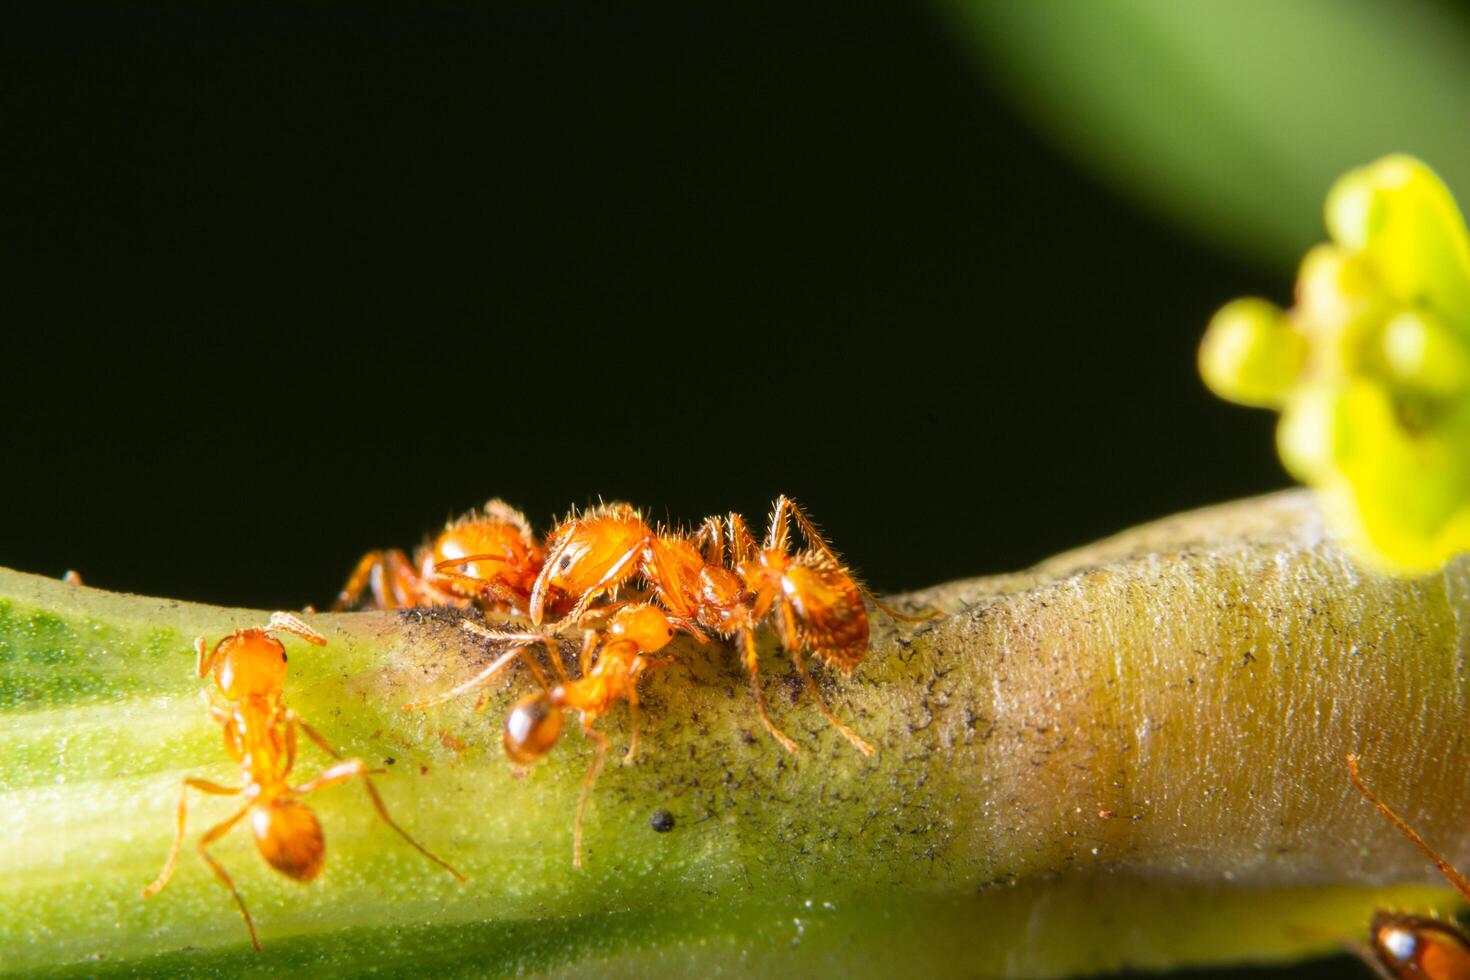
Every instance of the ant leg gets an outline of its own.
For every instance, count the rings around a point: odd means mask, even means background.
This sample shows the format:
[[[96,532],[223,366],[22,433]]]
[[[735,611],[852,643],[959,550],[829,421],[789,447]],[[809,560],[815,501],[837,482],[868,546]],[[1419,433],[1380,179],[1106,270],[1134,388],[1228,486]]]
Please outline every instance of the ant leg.
[[[701,523],[693,539],[696,549],[700,550],[706,564],[722,565],[725,558],[725,537],[722,520],[715,516],[709,516]]]
[[[750,554],[756,550],[755,541],[742,515],[731,511],[727,518],[729,529],[732,567],[737,566],[748,558]]]
[[[199,677],[204,677],[212,667],[219,644],[216,644],[214,651],[210,651],[205,637],[201,636],[195,638],[194,643],[196,654],[196,669]]]
[[[709,643],[709,637],[696,624],[693,620],[683,617],[668,616],[671,625],[688,634],[701,644]]]
[[[331,607],[332,611],[343,611],[357,605],[364,592],[371,589],[376,608],[391,609],[407,603],[397,602],[397,595],[390,597],[385,588],[385,576],[401,589],[404,584],[403,571],[408,564],[406,557],[400,549],[369,551],[357,563]]]
[[[582,677],[586,677],[592,665],[592,658],[601,641],[601,634],[594,630],[584,630],[583,637],[583,644],[579,656],[579,672]]]
[[[638,686],[636,678],[629,688],[628,696],[630,716],[630,727],[631,731],[629,746],[622,761],[623,765],[630,765],[634,763],[637,754],[639,730],[639,703]]]
[[[143,890],[142,897],[147,898],[159,892],[168,882],[173,874],[185,832],[188,796],[188,789],[192,787],[201,792],[213,795],[234,795],[242,792],[243,787],[227,787],[200,779],[189,778],[182,781],[177,806],[177,830],[163,869],[154,881]]]
[[[583,727],[585,735],[597,742],[594,759],[585,776],[574,826],[574,866],[580,868],[582,864],[582,843],[585,812],[592,788],[603,764],[610,744],[606,735],[591,726],[590,722],[584,721]]]
[[[759,666],[756,646],[752,632],[748,630],[742,630],[742,640],[744,647],[744,665],[751,679],[751,689],[757,704],[760,718],[770,734],[790,753],[795,754],[798,750],[797,744],[777,728],[770,716],[759,678]]]
[[[1360,777],[1358,767],[1359,757],[1355,754],[1349,754],[1346,759],[1352,783],[1366,799],[1375,806],[1384,817],[1423,852],[1437,867],[1463,899],[1470,900],[1470,881],[1426,843],[1419,834],[1415,831],[1371,791]]]
[[[202,836],[197,846],[199,854],[231,893],[244,920],[254,949],[258,953],[261,948],[251,917],[241,895],[230,876],[225,870],[208,852],[208,846],[227,834],[250,810],[253,805],[253,801],[224,821],[214,826]]]
[[[567,528],[545,559],[542,567],[534,581],[528,605],[528,615],[534,625],[540,626],[543,619],[544,607],[552,576],[559,565],[560,559],[569,544],[576,526],[575,522]]]
[[[560,640],[549,631],[522,631],[502,629],[489,629],[467,620],[462,620],[460,626],[466,631],[495,642],[512,644],[525,649],[538,645],[544,648],[562,682],[570,681],[561,658]],[[541,687],[549,691],[550,687],[534,658],[527,653],[525,662],[532,671]]]
[[[499,671],[525,653],[526,648],[522,646],[512,648],[492,662],[484,669],[472,678],[441,694],[403,705],[403,711],[416,710],[451,700],[477,687],[487,683]]]
[[[873,747],[837,718],[828,706],[810,674],[805,663],[805,659],[800,648],[796,647],[791,649],[792,658],[797,670],[824,717],[856,748],[866,756],[872,756],[875,751]]]
[[[783,504],[809,543],[851,574],[849,570],[813,523],[796,503],[783,495],[778,500],[778,512]],[[853,580],[863,596],[877,608],[893,619],[906,622],[923,622],[941,615],[941,610],[930,608],[916,614],[905,614],[882,602],[854,575]]]
[[[360,758],[341,761],[324,771],[312,781],[291,788],[294,795],[304,796],[323,788],[360,776],[377,815],[416,850],[429,860],[447,870],[462,883],[467,880],[465,876],[421,845],[391,818],[370,777],[374,774],[382,774],[384,770],[370,770]],[[325,738],[309,725],[292,714],[288,719],[288,726],[299,725],[311,740],[332,757],[338,759],[342,758]]]
[[[354,568],[331,606],[331,611],[343,611],[355,605],[367,588],[376,567],[380,565],[382,560],[382,551],[371,551],[363,555]]]
[[[487,562],[507,562],[505,555],[479,554],[472,554],[439,562],[434,565],[434,574],[440,578],[449,580],[480,594],[482,598],[488,596],[505,605],[512,606],[516,605],[519,598],[515,593],[500,583],[452,569],[472,563]]]
[[[403,551],[393,548],[387,554],[382,575],[378,583],[377,590],[381,591],[385,585],[392,587],[392,602],[380,604],[387,608],[408,608],[424,604],[421,598],[425,583]]]

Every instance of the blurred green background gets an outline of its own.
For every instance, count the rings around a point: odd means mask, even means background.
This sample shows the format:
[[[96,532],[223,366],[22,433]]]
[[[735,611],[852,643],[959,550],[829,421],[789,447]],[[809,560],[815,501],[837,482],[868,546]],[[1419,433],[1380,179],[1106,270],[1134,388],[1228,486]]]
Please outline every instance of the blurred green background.
[[[1336,176],[1391,152],[1407,152],[1428,162],[1455,189],[1470,188],[1470,54],[1464,5],[1416,0],[1388,5],[1367,0],[1201,0],[1185,3],[1151,0],[1086,3],[1037,3],[1024,0],[953,0],[946,5],[960,35],[974,47],[983,70],[1058,144],[1123,191],[1211,240],[1276,268],[1289,267],[1322,236],[1321,201]]]

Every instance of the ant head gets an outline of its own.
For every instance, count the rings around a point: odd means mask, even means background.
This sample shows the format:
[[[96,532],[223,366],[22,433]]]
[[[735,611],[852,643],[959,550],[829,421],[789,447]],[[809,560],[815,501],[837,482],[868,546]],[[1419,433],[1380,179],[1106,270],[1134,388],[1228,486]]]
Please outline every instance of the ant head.
[[[289,632],[315,645],[325,645],[327,639],[290,613],[275,612],[265,627],[239,630],[219,643],[207,658],[204,654],[204,639],[196,639],[196,646],[200,654],[199,675],[204,677],[212,667],[220,691],[231,700],[249,696],[269,695],[280,691],[285,681],[287,657],[284,646],[269,634],[276,632]]]
[[[239,630],[221,642],[214,655],[214,673],[216,682],[224,696],[234,701],[249,696],[268,695],[280,691],[285,681],[287,670],[287,659],[284,645],[260,629]]]
[[[539,692],[523,698],[512,706],[506,718],[504,734],[504,745],[507,756],[514,763],[527,765],[538,761],[547,754],[560,737],[563,725],[562,714],[545,692]]]
[[[639,604],[625,607],[614,614],[608,629],[609,634],[615,638],[630,641],[636,645],[640,653],[652,653],[664,647],[674,636],[675,630],[664,611],[650,604]]]
[[[251,816],[251,828],[261,854],[270,865],[294,880],[311,881],[322,872],[325,856],[325,842],[319,822],[313,812],[304,804],[284,798],[253,809]]]

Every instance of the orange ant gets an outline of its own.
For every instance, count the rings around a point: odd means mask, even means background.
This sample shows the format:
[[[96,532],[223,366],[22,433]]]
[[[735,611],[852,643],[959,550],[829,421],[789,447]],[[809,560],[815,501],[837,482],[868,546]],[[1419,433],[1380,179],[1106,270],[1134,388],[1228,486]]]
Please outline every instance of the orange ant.
[[[360,776],[377,814],[415,849],[463,882],[465,876],[421,846],[391,819],[369,776],[382,773],[371,769],[359,758],[344,760],[325,738],[281,703],[287,668],[285,646],[270,633],[287,632],[315,645],[325,645],[326,639],[294,616],[277,611],[265,627],[241,629],[220,640],[210,652],[203,636],[195,640],[197,674],[202,678],[213,671],[215,683],[230,708],[210,703],[211,716],[223,727],[225,748],[242,767],[242,784],[235,788],[196,778],[183,779],[177,806],[177,831],[161,874],[142,893],[145,899],[157,893],[170,881],[184,836],[189,789],[212,795],[244,795],[247,802],[241,809],[203,834],[198,843],[199,854],[233,896],[257,952],[261,948],[250,914],[231,877],[208,850],[247,816],[259,850],[269,865],[296,881],[308,882],[316,878],[324,868],[325,842],[316,815],[298,799],[323,788]],[[297,728],[337,762],[308,782],[293,786],[286,780],[295,764]]]
[[[554,649],[550,651],[561,681],[552,687],[527,651],[535,644],[554,646],[554,637],[546,633],[487,628],[469,620],[461,621],[463,630],[510,647],[475,676],[445,693],[405,705],[403,710],[413,710],[448,701],[487,683],[501,670],[520,657],[532,671],[543,690],[517,701],[505,721],[504,745],[507,756],[516,764],[529,765],[543,758],[559,739],[562,729],[561,709],[579,710],[584,734],[596,743],[595,758],[586,775],[574,827],[574,865],[581,867],[582,835],[586,806],[611,742],[594,724],[622,699],[629,703],[632,736],[623,763],[631,763],[636,756],[638,739],[638,683],[646,671],[667,665],[668,659],[650,657],[669,643],[678,629],[691,626],[648,602],[618,607],[602,629],[584,629],[578,680],[568,678]]]
[[[626,503],[600,504],[580,516],[574,514],[557,527],[547,541],[547,557],[534,583],[529,600],[529,618],[537,627],[542,623],[547,601],[553,589],[575,600],[569,618],[578,622],[597,598],[605,596],[615,598],[618,590],[640,571],[646,549],[656,536],[637,509]]]
[[[1359,955],[1383,980],[1405,980],[1410,977],[1431,980],[1470,980],[1470,937],[1451,924],[1425,917],[1381,910],[1375,913],[1370,928],[1371,948],[1358,950]],[[1463,899],[1470,901],[1470,881],[1434,850],[1409,826],[1368,788],[1359,775],[1357,754],[1351,754],[1346,758],[1350,777],[1356,789],[1396,828],[1430,858]]]
[[[412,563],[400,548],[367,552],[355,567],[332,607],[337,611],[355,607],[370,588],[373,608],[390,609],[420,606],[449,605],[464,607],[475,601],[514,612],[525,612],[545,557],[524,515],[501,500],[490,500],[482,509],[470,512],[449,523],[431,544],[419,548]]]
[[[788,752],[797,752],[797,744],[777,728],[769,713],[760,680],[754,630],[765,618],[774,617],[778,636],[822,715],[863,754],[872,755],[875,749],[835,716],[806,668],[805,653],[809,652],[847,676],[867,655],[869,632],[865,598],[891,618],[918,622],[937,615],[937,610],[910,617],[884,604],[857,580],[798,505],[784,494],[776,500],[765,542],[758,548],[741,515],[732,513],[728,516],[730,569],[716,563],[727,548],[718,519],[707,519],[692,543],[661,538],[653,544],[650,575],[657,595],[674,611],[693,616],[698,622],[726,636],[737,636],[763,725]],[[809,547],[792,553],[790,523],[794,521]],[[703,559],[698,556],[701,541],[707,546]]]

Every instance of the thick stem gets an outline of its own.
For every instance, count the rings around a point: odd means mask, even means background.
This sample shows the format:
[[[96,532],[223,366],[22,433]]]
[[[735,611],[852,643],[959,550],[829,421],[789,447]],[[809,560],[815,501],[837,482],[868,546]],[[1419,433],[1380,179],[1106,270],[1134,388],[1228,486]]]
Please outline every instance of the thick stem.
[[[802,747],[790,757],[762,729],[734,649],[686,643],[643,687],[644,746],[636,766],[606,766],[588,809],[585,870],[571,868],[572,818],[591,747],[574,731],[531,773],[516,773],[500,753],[499,719],[531,680],[517,667],[477,713],[472,698],[415,713],[397,710],[473,674],[490,655],[444,615],[357,614],[309,617],[332,641],[323,651],[292,643],[288,702],[344,751],[390,771],[378,783],[396,819],[473,878],[460,887],[376,821],[360,787],[338,786],[313,799],[328,836],[328,872],[304,887],[267,870],[242,828],[215,848],[251,903],[266,951],[255,958],[227,896],[188,849],[170,886],[146,902],[138,896],[167,854],[177,782],[187,774],[229,783],[236,778],[200,699],[190,639],[264,621],[268,614],[112,595],[16,573],[0,573],[0,802],[8,819],[0,871],[0,966],[12,970],[114,965],[121,970],[354,968],[587,972],[838,970],[860,976],[956,968],[979,976],[1058,976],[1118,967],[1300,957],[1361,936],[1374,904],[1446,904],[1442,889],[1374,890],[1385,882],[1434,883],[1434,870],[1350,790],[1343,757],[1361,752],[1365,777],[1453,859],[1470,856],[1469,758],[1457,750],[1469,716],[1460,618],[1470,612],[1470,563],[1412,582],[1369,575],[1331,544],[1307,498],[1292,493],[1215,508],[1146,526],[1018,575],[954,583],[917,595],[948,614],[919,627],[876,622],[872,655],[848,681],[818,675],[833,708],[879,751],[865,759],[815,711],[798,678],[768,644],[763,669],[774,716]],[[191,812],[191,838],[227,813],[231,801],[201,800]],[[605,727],[619,745],[628,735],[621,711]],[[304,750],[303,779],[325,761]]]

